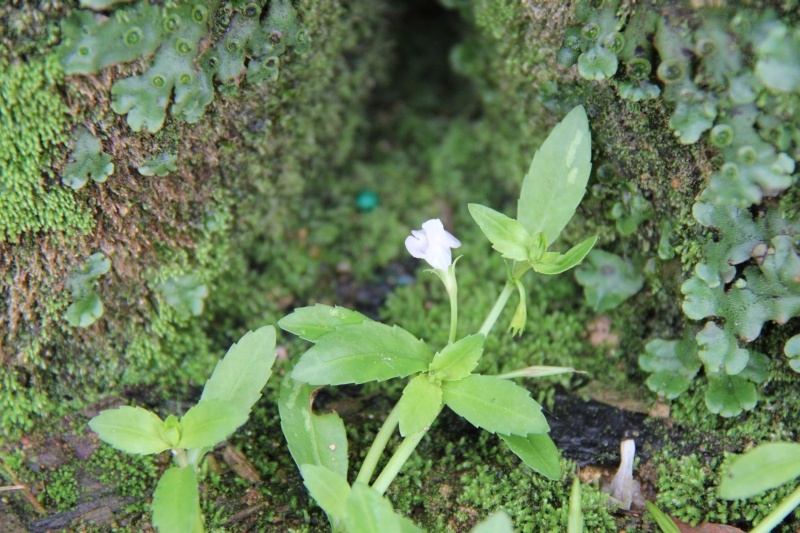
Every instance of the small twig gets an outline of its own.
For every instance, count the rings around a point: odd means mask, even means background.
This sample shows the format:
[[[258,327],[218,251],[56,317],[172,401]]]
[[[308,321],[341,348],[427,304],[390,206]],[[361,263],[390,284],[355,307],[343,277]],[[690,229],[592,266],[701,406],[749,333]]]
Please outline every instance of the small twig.
[[[22,491],[22,494],[40,515],[48,514],[46,510],[36,498],[27,486],[21,482],[10,468],[6,462],[0,459],[0,467],[9,479],[14,485],[5,487],[0,487],[0,491],[7,490],[18,490]]]

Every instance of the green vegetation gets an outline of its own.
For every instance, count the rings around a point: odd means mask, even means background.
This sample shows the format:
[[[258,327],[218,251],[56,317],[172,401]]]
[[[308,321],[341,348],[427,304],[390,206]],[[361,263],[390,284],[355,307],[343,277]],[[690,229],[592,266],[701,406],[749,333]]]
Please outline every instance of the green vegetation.
[[[0,126],[0,247],[13,260],[0,268],[9,313],[0,356],[0,422],[6,437],[52,429],[45,422],[94,401],[106,390],[175,412],[168,402],[189,400],[220,349],[247,329],[274,322],[296,305],[354,303],[429,342],[443,344],[448,317],[445,292],[398,258],[407,229],[432,216],[445,216],[464,244],[460,275],[463,328],[477,328],[494,297],[480,291],[503,282],[503,262],[491,255],[464,206],[476,201],[513,214],[521,176],[545,133],[575,104],[586,106],[595,143],[588,198],[555,247],[563,253],[592,230],[601,251],[630,264],[632,272],[617,284],[628,292],[615,308],[601,306],[590,290],[605,290],[602,265],[583,264],[591,277],[584,290],[572,280],[529,274],[526,334],[488,339],[478,372],[502,372],[533,364],[571,366],[590,374],[553,376],[536,382],[533,397],[547,408],[559,386],[586,395],[597,383],[647,404],[658,395],[670,400],[670,419],[701,439],[686,438],[680,449],[640,446],[655,469],[656,502],[668,514],[682,520],[724,522],[746,529],[793,487],[785,487],[748,502],[724,502],[713,495],[729,451],[740,452],[748,443],[797,439],[797,285],[798,187],[792,161],[799,159],[796,19],[788,15],[795,1],[769,11],[640,3],[547,4],[533,9],[521,2],[442,1],[460,18],[448,59],[434,55],[452,44],[427,42],[438,31],[387,30],[389,8],[378,2],[293,1],[305,42],[260,55],[256,50],[270,8],[258,0],[259,24],[246,17],[247,2],[235,2],[231,11],[212,9],[203,25],[192,22],[170,32],[168,14],[190,15],[190,1],[150,10],[151,1],[85,1],[80,11],[73,2],[0,8],[0,22],[12,30],[0,36],[0,120],[26,126],[16,131]],[[461,531],[502,506],[520,527],[534,530],[538,512],[554,530],[563,530],[570,484],[536,479],[493,437],[475,435],[445,419],[388,494],[397,509],[432,531]],[[320,530],[326,518],[307,496],[275,422],[277,394],[271,383],[246,430],[231,437],[263,479],[278,479],[273,486],[246,483],[216,450],[200,479],[208,524],[230,530]],[[102,446],[88,460],[67,463],[78,475],[103,457],[104,481],[140,502],[114,514],[133,532],[148,521],[145,499],[165,465],[150,458],[125,457]],[[113,179],[75,191],[61,184],[78,121],[88,127],[116,159]],[[95,284],[105,313],[87,329],[70,327],[63,317],[71,301],[68,279],[98,249],[114,262],[114,271]],[[351,442],[368,442],[380,427],[374,419],[402,394],[399,383],[345,415]],[[597,487],[583,487],[586,530],[609,531],[642,527],[608,510]],[[85,501],[59,473],[31,471],[21,459],[15,467],[30,484],[53,481],[53,497],[41,497],[49,512]],[[91,48],[91,73],[66,77],[55,51],[61,26],[66,59],[79,41]],[[346,406],[353,392],[348,388],[322,394],[321,409]],[[156,100],[142,96],[156,75],[165,79]],[[358,202],[363,190],[377,195],[370,211]],[[90,42],[76,31],[82,16],[92,30]],[[290,358],[300,352],[299,342],[282,339]],[[195,75],[184,93],[178,73]],[[178,38],[197,48],[180,56]],[[592,332],[601,320],[610,328],[603,337]],[[226,519],[246,509],[251,513],[230,524]],[[226,70],[202,62],[217,56]],[[507,325],[514,314],[509,308],[498,320]],[[387,84],[387,69],[401,74]],[[393,55],[386,35],[398,41]]]
[[[58,61],[52,57],[23,62],[8,57],[7,51],[0,45],[0,77],[3,81],[0,91],[0,173],[2,180],[0,191],[0,241],[18,242],[23,233],[43,231],[62,231],[69,235],[89,232],[94,225],[89,209],[80,198],[71,191],[59,186],[57,168],[63,146],[67,141],[69,133],[68,108],[58,88],[63,78],[63,71]]]

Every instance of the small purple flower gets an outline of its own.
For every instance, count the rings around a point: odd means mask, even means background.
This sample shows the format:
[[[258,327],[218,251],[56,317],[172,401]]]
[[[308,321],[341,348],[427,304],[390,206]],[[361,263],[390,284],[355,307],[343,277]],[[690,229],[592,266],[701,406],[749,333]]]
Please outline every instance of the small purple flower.
[[[422,223],[422,230],[412,230],[412,236],[407,237],[405,241],[406,248],[413,257],[423,259],[435,269],[445,271],[449,268],[452,263],[451,248],[458,248],[462,243],[451,234],[445,230],[440,219],[432,219]]]

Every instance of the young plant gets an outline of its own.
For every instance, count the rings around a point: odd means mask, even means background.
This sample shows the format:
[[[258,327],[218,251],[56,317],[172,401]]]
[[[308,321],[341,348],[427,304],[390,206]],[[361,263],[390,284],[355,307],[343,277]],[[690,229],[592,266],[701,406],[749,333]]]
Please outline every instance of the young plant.
[[[778,487],[800,477],[800,444],[796,443],[779,442],[760,445],[735,460],[723,478],[719,486],[719,497],[726,499],[742,499],[749,498],[767,490]],[[750,533],[767,533],[779,525],[787,515],[800,505],[800,487],[791,493],[754,528]]]
[[[89,426],[104,441],[119,450],[134,454],[156,454],[171,449],[176,465],[165,471],[155,489],[152,506],[153,524],[160,533],[201,533],[204,529],[204,522],[200,508],[197,472],[204,455],[247,421],[251,408],[261,396],[261,391],[269,378],[275,358],[275,328],[266,326],[244,336],[230,348],[206,383],[200,400],[180,418],[170,414],[165,421],[151,411],[138,407],[125,406],[103,411],[89,422]]]
[[[498,435],[530,468],[550,479],[560,479],[559,453],[547,433],[550,429],[540,406],[525,389],[512,382],[512,378],[575,371],[570,368],[528,368],[502,375],[484,375],[474,372],[484,351],[484,343],[515,288],[521,297],[509,329],[518,335],[525,329],[527,314],[523,276],[530,270],[549,275],[561,273],[579,264],[596,242],[592,236],[563,254],[546,250],[556,240],[583,198],[590,171],[590,134],[584,109],[578,106],[553,131],[536,154],[522,187],[516,220],[484,206],[470,203],[469,211],[495,249],[507,260],[508,280],[479,331],[459,337],[456,271],[451,250],[461,244],[437,219],[427,221],[406,240],[406,248],[415,257],[426,260],[444,284],[450,301],[451,314],[448,345],[435,349],[402,328],[379,323],[355,311],[326,305],[300,308],[278,322],[282,329],[312,343],[284,380],[279,403],[284,434],[310,494],[328,515],[333,530],[354,533],[377,531],[369,524],[381,524],[381,531],[419,531],[409,520],[394,513],[390,503],[382,497],[445,406],[477,427]],[[318,417],[310,409],[316,387],[382,381],[394,378],[410,378],[398,402],[385,419],[352,485],[347,480],[347,446],[343,423],[336,413]],[[392,435],[398,428],[403,440],[375,478],[375,470]]]

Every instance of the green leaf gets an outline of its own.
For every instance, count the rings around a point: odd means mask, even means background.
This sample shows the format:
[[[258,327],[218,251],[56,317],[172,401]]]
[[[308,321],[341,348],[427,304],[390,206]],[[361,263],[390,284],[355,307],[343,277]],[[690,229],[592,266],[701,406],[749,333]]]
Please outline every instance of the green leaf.
[[[350,495],[347,501],[346,517],[344,522],[346,531],[350,533],[373,533],[377,532],[386,533],[423,533],[412,522],[396,513],[388,500],[366,485],[361,483],[354,483]]]
[[[223,441],[248,420],[248,412],[230,402],[222,400],[205,400],[190,408],[180,420],[181,437],[178,446],[186,449],[212,447]]]
[[[800,444],[780,442],[764,444],[757,447],[736,459],[721,481],[719,488],[719,497],[726,499],[734,499],[749,498],[767,490],[783,485],[800,476]]]
[[[253,332],[248,332],[236,343],[232,345],[222,360],[218,362],[211,376],[205,385],[200,402],[211,400],[225,400],[247,413],[261,396],[261,391],[270,377],[272,368],[276,355],[275,349],[276,337],[275,327],[265,326]]]
[[[584,195],[591,168],[591,136],[585,111],[581,105],[571,111],[553,130],[536,153],[523,183],[518,204],[518,220],[530,235],[534,235],[538,232],[543,232],[547,243],[554,243],[564,227],[572,217]]]
[[[442,391],[440,386],[430,382],[428,374],[422,374],[412,379],[405,388],[401,398],[398,403],[399,427],[401,435],[404,437],[427,429],[435,420],[442,408]]]
[[[531,434],[526,436],[498,434],[500,437],[519,458],[530,468],[551,480],[558,480],[561,476],[560,455],[556,446],[548,434]]]
[[[452,344],[448,344],[442,351],[437,353],[430,365],[429,370],[432,372],[438,371],[443,372],[446,380],[457,380],[468,376],[477,365],[480,358],[483,352],[483,345],[485,338],[483,334],[474,334],[463,338]]]
[[[493,433],[526,436],[533,433],[539,434],[549,432],[549,426],[541,411],[541,406],[531,398],[528,391],[511,382],[491,376],[474,374],[457,381],[446,381],[442,383],[443,396],[445,404],[458,414],[474,425]]]
[[[317,388],[291,379],[291,373],[287,373],[281,385],[278,405],[282,429],[291,454],[297,465],[311,464],[325,467],[337,473],[345,479],[347,475],[347,440],[344,425],[340,417],[335,413],[316,415],[311,410],[314,395]]]
[[[578,477],[574,477],[570,497],[570,501],[568,519],[567,533],[583,533],[584,527],[584,521],[582,512],[580,482]]]
[[[344,521],[346,514],[346,504],[351,491],[349,484],[341,475],[323,466],[308,464],[304,464],[299,467],[304,480],[304,484],[312,497],[329,516],[339,521]]]
[[[708,377],[709,385],[705,397],[705,402],[709,410],[713,413],[717,413],[724,417],[732,417],[738,415],[744,410],[752,410],[757,404],[758,396],[755,386],[740,376],[713,375]]]
[[[162,295],[169,306],[176,310],[180,315],[187,316],[198,316],[202,314],[204,307],[204,302],[209,293],[208,287],[194,274],[188,274],[166,280],[158,284],[156,288]]]
[[[789,359],[789,366],[796,372],[800,372],[800,333],[787,340],[784,347],[784,353]]]
[[[392,327],[370,320],[359,324],[336,328],[333,332],[320,337],[315,345],[304,354],[292,372],[293,379],[314,385],[336,385],[353,383],[358,384],[370,381],[382,381],[397,377],[405,377],[413,373],[426,371],[434,355],[425,344],[406,331],[396,326]]]
[[[698,354],[699,358],[706,366],[706,372],[711,373],[723,372],[730,375],[736,375],[746,368],[750,357],[749,350],[740,348],[734,334],[717,326],[715,322],[708,322],[702,330],[695,337],[698,345],[702,347]]]
[[[543,377],[567,373],[579,373],[584,374],[587,372],[579,371],[570,367],[537,366],[533,366],[494,376],[503,379],[511,379],[521,377],[530,377],[534,378]]]
[[[583,266],[575,272],[576,281],[584,287],[586,301],[598,312],[608,311],[613,309],[630,297],[636,294],[643,287],[644,279],[639,270],[633,265],[631,261],[601,250],[592,250],[587,256],[588,265]]]
[[[576,266],[581,263],[587,254],[589,253],[596,242],[597,236],[588,238],[572,248],[564,254],[557,257],[547,262],[537,262],[532,264],[532,268],[537,272],[542,274],[551,275],[559,274]]]
[[[662,532],[663,533],[680,533],[680,530],[671,518],[661,511],[656,505],[647,500],[646,505],[647,510],[651,515]]]
[[[470,533],[514,533],[514,528],[513,523],[508,515],[505,511],[500,510],[489,517],[476,524],[470,531]]]
[[[170,448],[169,444],[163,440],[161,436],[164,425],[163,421],[155,414],[143,408],[123,406],[116,409],[104,410],[89,422],[89,426],[102,440],[115,448],[128,453],[137,454],[155,454]]]
[[[89,178],[99,183],[103,183],[113,173],[114,169],[111,156],[103,152],[100,140],[92,135],[86,128],[80,127],[76,134],[74,145],[74,150],[69,157],[70,162],[65,165],[62,183],[76,190],[81,189],[87,182]]]
[[[645,345],[645,353],[639,357],[639,365],[642,370],[651,373],[646,382],[649,388],[658,394],[668,399],[675,399],[687,389],[701,367],[697,354],[697,345],[690,336],[686,335],[681,341],[657,339],[652,340]]]
[[[533,238],[518,221],[510,218],[505,215],[485,206],[478,204],[467,204],[471,215],[487,238],[492,244],[494,249],[501,253],[504,258],[519,261],[527,261],[530,255]]]
[[[172,467],[165,472],[160,479],[153,495],[152,509],[153,515],[153,525],[158,529],[159,533],[193,533],[197,531],[203,531],[203,519],[199,503],[199,493],[196,475],[191,465],[182,468]]]
[[[104,313],[104,308],[98,294],[90,289],[85,295],[70,305],[67,310],[65,316],[66,320],[71,326],[85,328],[96,322]]]
[[[278,321],[279,327],[288,332],[292,333],[305,340],[315,342],[322,336],[332,332],[338,327],[359,324],[370,319],[362,314],[342,307],[333,307],[317,303],[314,307],[305,307],[296,309],[290,314]]]

